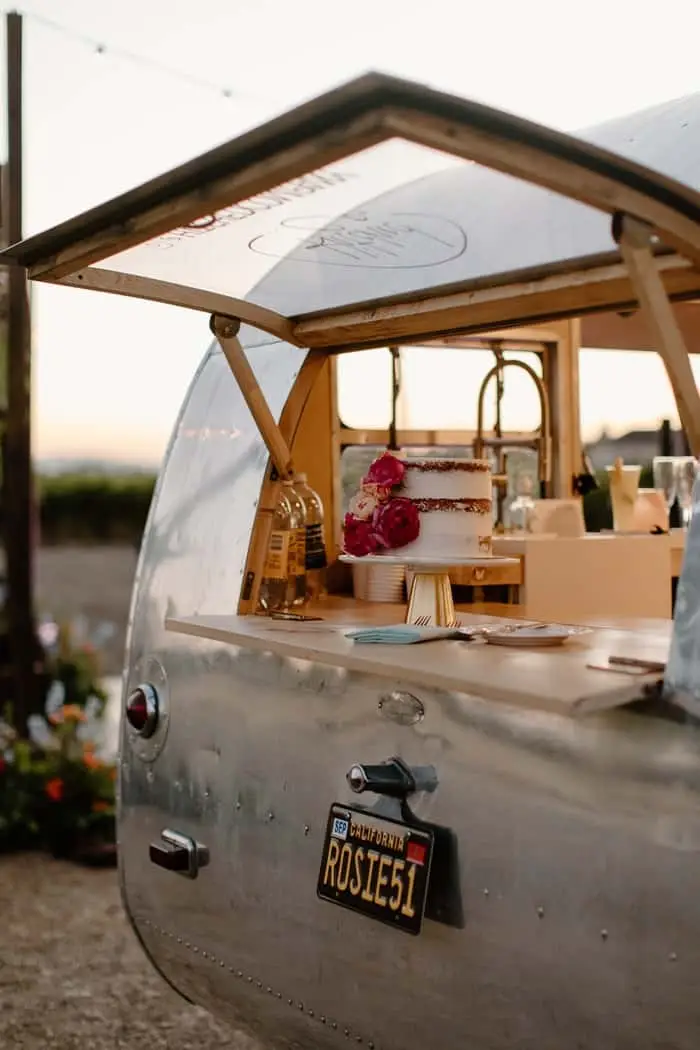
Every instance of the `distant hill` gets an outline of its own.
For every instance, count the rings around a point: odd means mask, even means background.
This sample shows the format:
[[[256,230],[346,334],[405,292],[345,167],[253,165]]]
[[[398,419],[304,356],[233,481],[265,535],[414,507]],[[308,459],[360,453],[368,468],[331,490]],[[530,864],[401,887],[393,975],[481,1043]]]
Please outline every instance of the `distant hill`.
[[[123,462],[99,459],[47,458],[35,460],[35,468],[39,474],[46,476],[53,476],[63,474],[117,475],[132,474],[152,474],[158,472],[159,463],[147,463]]]

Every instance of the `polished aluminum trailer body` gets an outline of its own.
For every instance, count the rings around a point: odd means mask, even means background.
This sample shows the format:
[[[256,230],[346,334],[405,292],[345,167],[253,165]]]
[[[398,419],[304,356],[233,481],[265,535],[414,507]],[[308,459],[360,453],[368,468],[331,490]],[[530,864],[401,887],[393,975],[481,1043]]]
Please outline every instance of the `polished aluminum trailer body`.
[[[700,1030],[700,1000],[694,990],[700,966],[700,733],[689,704],[647,703],[574,719],[418,686],[398,671],[392,680],[261,650],[190,637],[164,629],[167,618],[237,611],[262,492],[270,474],[270,452],[222,351],[214,342],[193,379],[161,471],[141,550],[131,610],[124,696],[144,682],[156,689],[162,709],[155,733],[146,740],[122,725],[119,830],[120,872],[126,909],[148,956],[174,988],[272,1046],[326,1049],[350,1043],[380,1050],[421,1050],[427,1045],[495,1050],[695,1050]],[[531,321],[548,307],[552,317],[635,304],[606,215],[590,203],[623,184],[635,217],[669,224],[658,263],[671,298],[697,298],[700,233],[698,98],[587,133],[587,138],[650,168],[616,165],[584,144],[565,161],[590,165],[573,201],[549,188],[516,186],[508,175],[465,168],[427,171],[422,178],[351,203],[342,245],[347,250],[348,224],[401,225],[400,266],[391,264],[374,234],[370,264],[361,238],[353,241],[361,257],[334,268],[323,226],[310,233],[240,301],[211,266],[189,306],[242,318],[241,345],[274,419],[279,421],[313,345],[339,349],[383,344],[376,322],[406,324],[417,337],[454,329],[482,331],[502,316],[510,323]],[[411,798],[413,814],[452,833],[452,896],[439,921],[427,919],[419,937],[411,937],[318,900],[316,887],[328,807],[353,800],[345,777],[355,762],[379,763],[396,754],[412,767],[434,767],[438,787]],[[165,229],[155,189],[118,211],[86,218],[81,228],[32,242],[15,256],[40,277],[180,303],[187,297],[166,252],[139,257],[139,241]],[[168,830],[199,844],[206,866],[191,879],[150,863],[150,849]],[[450,297],[467,288],[479,319],[453,323],[461,304],[441,298],[440,314],[417,323],[420,306],[401,314],[409,295]],[[381,81],[375,108],[395,106],[387,126],[397,131],[415,95]],[[671,676],[691,695],[694,647],[677,632]],[[566,152],[555,134],[536,148],[551,149],[553,171]],[[527,139],[525,122],[503,120],[513,143]],[[531,275],[511,308],[514,273]],[[173,252],[194,233],[185,223],[169,245]],[[556,282],[582,260],[563,297]],[[479,293],[486,283],[498,301],[492,308]],[[622,200],[611,196],[609,212],[626,211]],[[360,142],[378,141],[371,127]],[[361,119],[350,105],[345,121]],[[108,257],[105,271],[91,263]]]
[[[126,906],[146,949],[162,973],[183,994],[253,1031],[272,1046],[332,1047],[346,1037],[387,1048],[420,1048],[438,1037],[441,1045],[499,1048],[662,1047],[694,1050],[700,1025],[700,1006],[693,990],[700,954],[700,902],[696,891],[700,825],[700,733],[696,727],[622,710],[579,721],[487,704],[477,697],[429,692],[397,677],[393,687],[418,696],[426,711],[421,722],[407,727],[382,717],[378,701],[390,690],[384,680],[164,632],[165,616],[225,608],[239,583],[267,452],[246,417],[220,351],[210,351],[188,397],[163,471],[142,552],[132,618],[127,691],[142,681],[163,682],[169,709],[167,739],[155,764],[138,760],[124,726],[120,852]],[[323,830],[330,802],[352,798],[344,778],[354,761],[380,761],[394,754],[438,770],[439,790],[416,805],[416,814],[453,829],[459,844],[464,929],[428,922],[416,940],[321,903],[315,895]],[[207,845],[212,861],[197,881],[184,880],[148,864],[149,845],[170,825]],[[269,348],[259,347],[250,355],[272,404],[280,406],[298,363],[298,351],[280,346],[270,369]]]

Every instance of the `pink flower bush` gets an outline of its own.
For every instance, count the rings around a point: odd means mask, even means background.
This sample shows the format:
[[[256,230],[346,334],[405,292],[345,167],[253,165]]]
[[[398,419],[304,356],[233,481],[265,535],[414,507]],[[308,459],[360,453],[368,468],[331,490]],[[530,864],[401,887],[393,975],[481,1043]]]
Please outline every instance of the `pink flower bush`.
[[[355,557],[364,557],[381,549],[391,550],[403,547],[417,538],[420,530],[420,521],[418,512],[412,501],[396,494],[404,480],[405,464],[390,452],[385,452],[372,463],[361,483],[359,492],[351,499],[343,526],[345,553]]]

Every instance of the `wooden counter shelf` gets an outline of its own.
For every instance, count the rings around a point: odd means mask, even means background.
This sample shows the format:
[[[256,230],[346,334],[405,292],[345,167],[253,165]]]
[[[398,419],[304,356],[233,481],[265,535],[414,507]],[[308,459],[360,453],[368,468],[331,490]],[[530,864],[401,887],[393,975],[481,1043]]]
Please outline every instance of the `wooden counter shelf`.
[[[653,682],[658,675],[631,676],[586,668],[588,662],[605,663],[610,655],[641,658],[666,663],[672,628],[672,620],[623,621],[592,624],[592,633],[570,639],[564,646],[553,648],[508,648],[476,642],[448,640],[409,645],[357,644],[344,636],[343,630],[357,625],[402,623],[405,609],[402,605],[373,604],[342,598],[330,598],[317,608],[329,631],[320,630],[323,624],[273,620],[259,616],[207,615],[167,618],[166,630],[284,656],[327,664],[419,686],[469,694],[483,699],[575,717],[624,705],[639,697],[643,683]],[[465,625],[505,622],[527,617],[526,609],[511,606],[491,607],[459,607],[459,618]],[[507,608],[508,617],[499,613]]]

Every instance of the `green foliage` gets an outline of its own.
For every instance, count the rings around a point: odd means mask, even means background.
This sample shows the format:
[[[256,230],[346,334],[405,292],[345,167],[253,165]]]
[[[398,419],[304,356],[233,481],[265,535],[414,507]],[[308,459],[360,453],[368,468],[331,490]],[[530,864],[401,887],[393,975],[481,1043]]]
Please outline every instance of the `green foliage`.
[[[65,474],[53,476],[44,476],[39,479],[39,492],[42,542],[49,544],[77,542],[91,542],[104,543],[117,542],[139,544],[151,502],[155,483],[155,475],[144,474],[114,475]]]
[[[0,716],[0,853],[18,849],[41,848],[60,856],[74,856],[90,840],[109,844],[114,841],[116,766],[98,758],[91,743],[81,730],[87,720],[86,709],[91,707],[98,718],[102,713],[107,696],[98,681],[96,655],[89,646],[72,647],[69,632],[64,628],[60,631],[55,652],[48,654],[52,682],[47,702],[48,715],[39,719],[41,732],[23,740],[14,729],[11,706]]]

